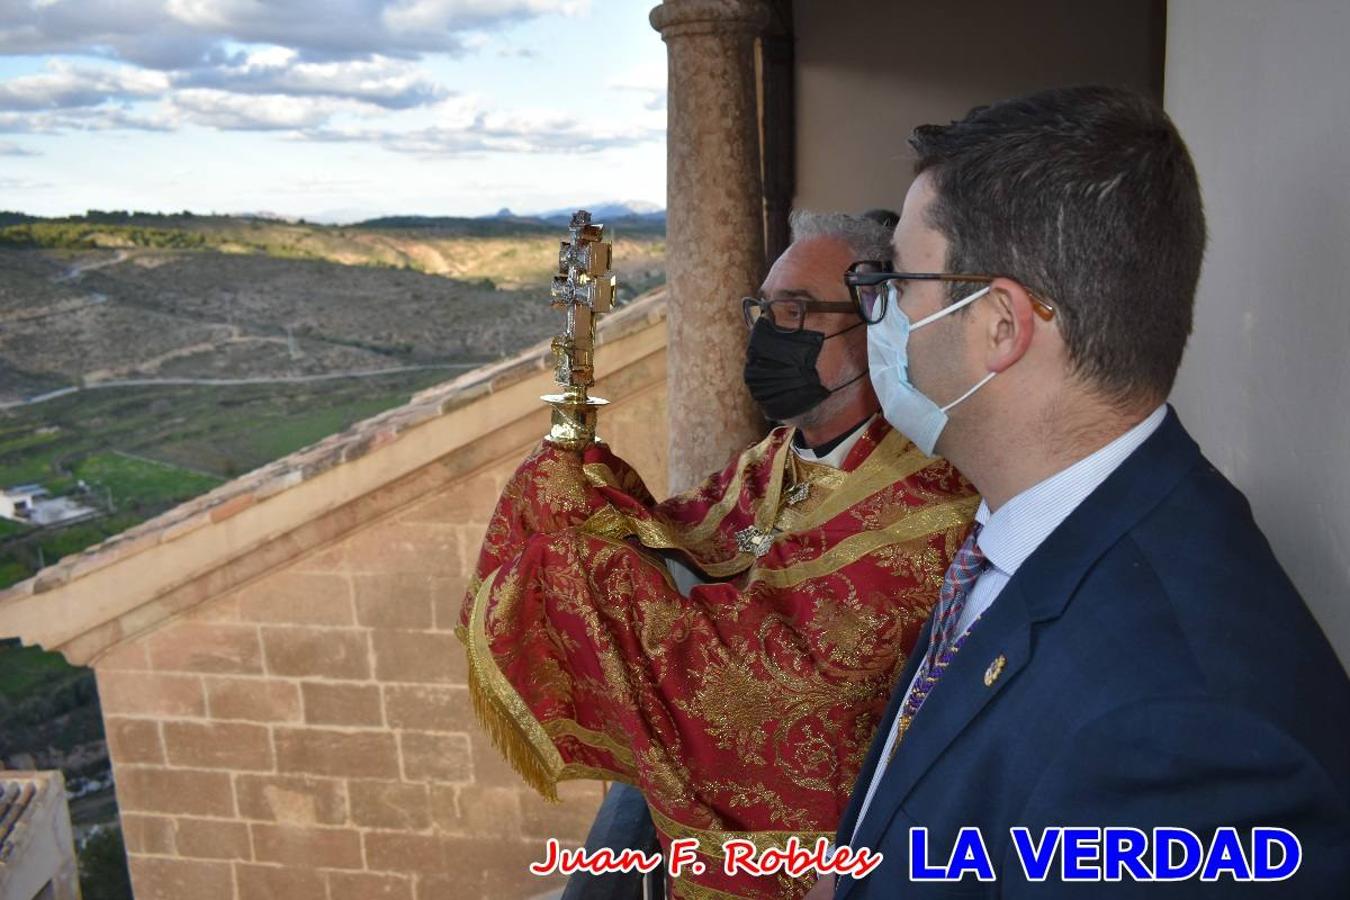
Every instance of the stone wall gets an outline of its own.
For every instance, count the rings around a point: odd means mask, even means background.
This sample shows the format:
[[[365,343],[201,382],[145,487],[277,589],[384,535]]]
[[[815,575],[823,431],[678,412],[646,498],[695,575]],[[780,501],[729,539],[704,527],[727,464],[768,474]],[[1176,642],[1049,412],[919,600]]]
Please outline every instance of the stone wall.
[[[603,794],[598,781],[561,784],[562,804],[543,802],[504,762],[472,717],[463,651],[452,632],[488,515],[507,476],[547,427],[548,410],[541,404],[513,423],[480,435],[452,453],[332,513],[360,517],[362,526],[238,587],[231,587],[94,659],[135,894],[139,900],[223,900],[265,898],[332,900],[530,897],[558,890],[563,880],[534,878],[525,866],[541,857],[547,836],[579,846]],[[615,403],[601,412],[601,434],[663,494],[666,482],[665,349],[608,375],[595,390]]]

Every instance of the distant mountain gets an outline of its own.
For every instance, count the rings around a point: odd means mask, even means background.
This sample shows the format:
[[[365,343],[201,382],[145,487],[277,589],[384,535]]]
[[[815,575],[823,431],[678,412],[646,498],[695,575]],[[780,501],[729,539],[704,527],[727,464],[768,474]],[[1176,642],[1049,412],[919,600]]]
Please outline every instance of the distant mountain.
[[[435,231],[449,235],[490,237],[529,234],[556,234],[558,225],[537,218],[492,216],[481,217],[431,216],[387,216],[355,223],[349,227],[354,229]]]
[[[617,227],[623,233],[659,234],[664,232],[666,221],[665,210],[652,203],[634,201],[630,202],[609,202],[528,214],[517,214],[505,206],[493,214],[470,218],[454,216],[388,216],[357,222],[351,228],[432,230],[454,234],[472,234],[483,236],[530,233],[556,234],[558,228],[567,226],[576,209],[583,208],[591,212],[596,222]]]
[[[665,210],[656,204],[645,201],[608,201],[578,207],[564,208],[535,213],[533,217],[552,223],[560,221],[565,222],[569,221],[572,214],[579,208],[587,209],[596,220],[603,222],[607,220],[639,219],[665,222]]]

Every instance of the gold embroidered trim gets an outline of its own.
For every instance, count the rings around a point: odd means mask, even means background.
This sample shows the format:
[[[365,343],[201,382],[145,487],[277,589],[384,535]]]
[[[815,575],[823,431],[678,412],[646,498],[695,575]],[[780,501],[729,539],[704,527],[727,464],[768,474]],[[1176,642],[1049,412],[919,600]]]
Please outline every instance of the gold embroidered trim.
[[[631,749],[620,745],[607,735],[588,729],[571,719],[558,719],[540,723],[496,665],[488,648],[485,627],[487,601],[498,574],[496,570],[483,581],[474,599],[469,628],[457,626],[454,632],[466,649],[469,672],[469,690],[476,716],[498,750],[527,783],[547,799],[557,802],[557,781],[589,778],[634,783],[627,774],[578,763],[565,763],[552,739],[566,734],[591,747],[608,752],[631,772],[636,771],[636,762]]]
[[[487,600],[499,572],[495,571],[485,579],[474,599],[467,635],[461,627],[455,630],[466,648],[468,663],[468,686],[475,714],[496,747],[525,781],[547,799],[558,801],[556,783],[564,768],[564,763],[555,745],[523,700],[498,668],[488,646],[485,625]]]
[[[681,550],[689,554],[704,573],[714,579],[724,579],[742,573],[753,565],[756,557],[744,550],[727,559],[713,561],[706,558],[709,548],[700,548],[719,528],[740,499],[744,474],[766,456],[773,435],[743,453],[736,472],[718,503],[713,505],[698,524],[691,526],[675,525],[655,517],[649,519],[631,517],[609,505],[599,510],[579,527],[582,532],[618,541],[635,534],[644,546],[653,549]],[[790,440],[785,439],[774,452],[773,469],[767,489],[755,512],[755,523],[768,531],[777,512],[784,481],[784,470],[790,455]],[[592,485],[617,486],[617,478],[611,469],[604,463],[589,463],[582,466],[583,473]]]
[[[794,455],[791,449],[791,436],[789,435],[781,444],[775,454],[770,481],[754,515],[754,523],[760,531],[771,531],[782,502],[783,488],[788,461]]]
[[[579,763],[567,763],[558,776],[558,781],[587,779],[623,783],[641,789],[634,778],[621,773]]]
[[[719,861],[723,859],[722,845],[731,839],[747,840],[754,843],[759,853],[771,847],[784,849],[789,838],[795,837],[804,848],[811,848],[820,836],[832,841],[834,832],[768,831],[727,831],[695,828],[683,824],[667,816],[653,806],[649,808],[654,822],[661,831],[672,838],[696,838],[699,842],[699,852]]]
[[[881,490],[916,473],[935,461],[925,456],[915,448],[900,454],[907,441],[898,431],[890,431],[858,468],[848,473],[839,490],[835,491],[818,507],[812,511],[809,523],[804,523],[802,527],[814,527],[828,522],[853,506]]]
[[[968,524],[978,506],[980,497],[974,496],[960,500],[921,509],[902,518],[888,529],[862,532],[845,539],[816,558],[777,569],[757,568],[751,576],[750,583],[761,582],[776,587],[792,587],[804,581],[830,574],[887,545],[903,543],[941,531]]]
[[[587,728],[574,720],[565,718],[557,718],[544,723],[543,728],[551,738],[571,737],[591,748],[602,750],[613,756],[616,761],[630,769],[636,769],[636,760],[631,749],[620,744],[607,734]]]
[[[582,472],[592,486],[618,488],[619,484],[617,477],[609,466],[604,463],[585,463],[582,467]]]
[[[759,463],[769,452],[774,436],[772,432],[763,441],[745,451],[740,458],[736,472],[728,483],[721,499],[710,507],[704,517],[697,524],[681,527],[685,542],[690,545],[704,542],[713,535],[740,499],[745,473]],[[775,452],[775,475],[777,486],[771,481],[768,492],[777,500],[777,489],[781,487],[782,466],[786,459],[784,452],[790,448],[790,433],[783,440]],[[592,464],[598,469],[608,469],[601,464]],[[583,466],[583,471],[591,466]]]
[[[582,532],[619,541],[633,534],[648,548],[678,550],[690,553],[699,569],[713,579],[723,579],[742,573],[752,566],[758,557],[744,550],[728,560],[712,561],[699,558],[695,545],[723,521],[739,494],[741,474],[755,462],[748,458],[721,501],[703,521],[692,529],[680,529],[663,522],[631,517],[608,505],[596,512],[579,528]],[[881,490],[912,475],[934,462],[911,445],[902,453],[908,442],[898,431],[889,432],[855,471],[844,474],[840,489],[833,492],[817,506],[803,512],[800,519],[794,519],[791,531],[798,532],[822,525]],[[769,490],[761,500],[754,518],[756,533],[769,534],[779,511],[785,471],[792,453],[789,439],[777,449]],[[965,524],[973,513],[974,503],[964,521],[955,521],[913,534],[903,528],[901,536],[880,540],[874,537],[869,550],[840,552],[843,543],[814,562],[797,565],[815,565],[815,574],[828,574],[841,564],[824,562],[826,556],[851,562],[889,542],[897,542],[954,525]],[[605,464],[589,464],[582,467],[591,483],[615,484],[616,478]],[[794,584],[814,575],[804,575],[797,580],[767,579],[770,584]],[[763,449],[763,443],[746,454]],[[796,571],[796,566],[777,571]],[[894,529],[878,534],[895,534]]]
[[[691,876],[687,874],[682,874],[677,878],[671,880],[672,895],[680,900],[753,900],[745,895],[729,893],[688,880]]]
[[[644,546],[653,549],[687,550],[686,542],[678,540],[673,536],[669,527],[657,521],[630,517],[607,505],[594,513],[580,528],[581,532],[615,541],[621,541],[629,535],[636,535]],[[717,579],[730,577],[748,569],[755,559],[752,555],[741,553],[725,561],[714,562],[697,559],[697,567],[710,577]]]

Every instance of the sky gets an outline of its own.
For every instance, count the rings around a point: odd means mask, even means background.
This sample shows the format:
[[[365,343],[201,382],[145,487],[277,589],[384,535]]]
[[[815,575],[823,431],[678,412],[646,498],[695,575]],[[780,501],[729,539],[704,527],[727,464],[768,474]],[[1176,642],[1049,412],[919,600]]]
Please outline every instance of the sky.
[[[666,49],[646,18],[656,0],[0,0],[0,209],[50,216],[79,214],[89,209],[272,214],[344,222],[386,214],[483,215],[508,207],[519,214],[610,201],[637,201],[665,206]]]

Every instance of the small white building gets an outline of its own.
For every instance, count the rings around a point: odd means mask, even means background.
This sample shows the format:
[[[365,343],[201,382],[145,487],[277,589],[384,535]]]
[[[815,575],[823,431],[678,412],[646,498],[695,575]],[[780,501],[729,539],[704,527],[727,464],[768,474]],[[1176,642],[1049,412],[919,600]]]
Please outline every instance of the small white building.
[[[29,522],[36,504],[44,497],[49,496],[49,491],[38,484],[34,483],[14,486],[0,491],[0,517],[16,521]]]
[[[0,517],[38,526],[46,526],[70,523],[99,515],[98,509],[80,503],[71,497],[51,497],[50,492],[37,483],[14,486],[0,491]]]

